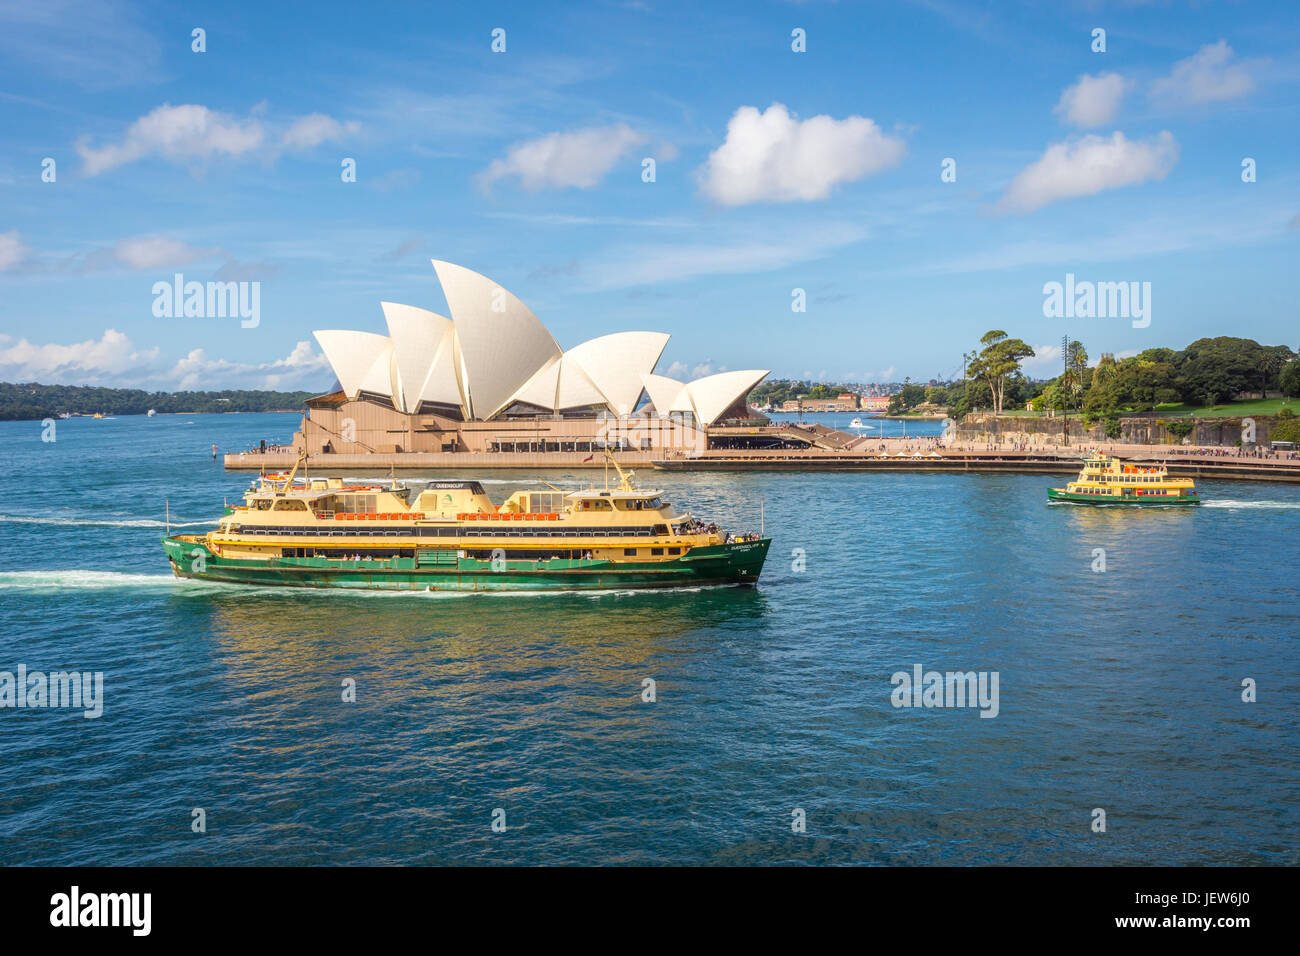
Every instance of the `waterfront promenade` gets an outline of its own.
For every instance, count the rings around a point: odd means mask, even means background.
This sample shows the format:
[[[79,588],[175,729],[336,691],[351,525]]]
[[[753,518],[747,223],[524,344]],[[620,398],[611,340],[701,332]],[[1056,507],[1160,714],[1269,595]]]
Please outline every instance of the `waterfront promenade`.
[[[697,454],[656,450],[617,452],[614,457],[622,466],[680,471],[861,471],[922,472],[951,471],[1062,474],[1078,473],[1083,456],[1100,451],[1140,464],[1166,464],[1172,476],[1300,482],[1300,456],[1295,452],[1254,453],[1235,448],[1201,448],[1186,446],[1091,443],[1061,447],[960,441],[946,446],[937,438],[888,438],[849,441],[837,447],[750,450],[718,448]],[[383,453],[316,455],[307,462],[310,472],[359,473],[375,476],[394,471],[452,471],[467,475],[491,469],[530,471],[604,469],[603,456],[580,453],[460,453]],[[232,470],[285,471],[297,461],[293,449],[280,447],[263,454],[253,452],[225,455],[225,467]]]

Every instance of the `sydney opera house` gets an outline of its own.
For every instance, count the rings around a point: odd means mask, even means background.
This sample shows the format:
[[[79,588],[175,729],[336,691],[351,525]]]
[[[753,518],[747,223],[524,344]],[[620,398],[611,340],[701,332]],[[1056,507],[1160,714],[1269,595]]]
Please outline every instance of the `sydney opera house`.
[[[456,264],[433,260],[450,317],[407,305],[382,302],[388,335],[352,330],[322,330],[314,333],[338,380],[337,391],[311,399],[296,443],[310,454],[592,452],[604,446],[656,455],[670,449],[705,450],[714,430],[763,424],[763,418],[746,404],[747,394],[768,374],[766,370],[729,371],[685,383],[654,372],[670,336],[659,332],[617,332],[594,338],[565,350],[525,304],[493,280]]]

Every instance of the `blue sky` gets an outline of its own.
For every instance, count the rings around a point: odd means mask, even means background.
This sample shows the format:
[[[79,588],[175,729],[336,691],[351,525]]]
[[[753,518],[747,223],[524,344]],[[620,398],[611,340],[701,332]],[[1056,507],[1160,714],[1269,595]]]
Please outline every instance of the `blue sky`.
[[[334,380],[309,333],[318,327],[384,331],[380,300],[445,309],[429,258],[448,259],[491,276],[526,302],[566,348],[610,330],[653,329],[673,335],[658,371],[684,378],[726,369],[767,368],[775,375],[865,381],[938,378],[960,369],[962,353],[995,326],[1042,348],[1028,371],[1053,375],[1063,331],[1099,356],[1230,333],[1300,347],[1294,280],[1300,236],[1300,21],[1293,3],[916,2],[463,4],[189,3],[2,2],[0,33],[0,380],[180,387],[327,388]],[[1043,286],[1069,273],[1082,280],[1151,282],[1151,321],[1044,318]],[[188,281],[260,281],[261,320],[155,317],[153,286],[180,271]],[[343,159],[356,160],[356,182],[341,181]],[[791,311],[793,289],[806,290],[806,312]],[[193,28],[205,29],[206,52],[192,51]],[[1255,182],[1242,182],[1242,159],[1255,160]],[[1093,52],[1093,29],[1105,29],[1105,52]],[[505,52],[491,50],[495,28],[505,30]],[[644,159],[655,159],[655,181],[643,182]],[[955,160],[955,182],[940,177],[946,158]],[[793,30],[805,31],[806,51],[794,52]],[[45,159],[54,159],[55,182],[41,179]]]

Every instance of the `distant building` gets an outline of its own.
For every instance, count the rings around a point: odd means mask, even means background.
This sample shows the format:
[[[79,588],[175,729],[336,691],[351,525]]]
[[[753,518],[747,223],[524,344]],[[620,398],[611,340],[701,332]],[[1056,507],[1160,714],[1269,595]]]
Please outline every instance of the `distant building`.
[[[850,396],[846,399],[842,396],[835,399],[808,399],[790,400],[783,403],[779,411],[786,412],[799,412],[822,413],[858,410],[856,396]]]
[[[864,397],[862,407],[866,410],[876,412],[882,412],[887,411],[891,396],[878,395]]]

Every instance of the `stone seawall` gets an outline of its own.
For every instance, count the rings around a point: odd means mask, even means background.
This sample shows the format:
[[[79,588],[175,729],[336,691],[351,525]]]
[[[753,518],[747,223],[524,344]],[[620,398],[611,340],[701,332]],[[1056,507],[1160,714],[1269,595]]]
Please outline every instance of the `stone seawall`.
[[[1098,421],[1086,427],[1081,419],[1072,416],[1068,421],[1070,444],[1114,441],[1125,444],[1175,445],[1211,447],[1236,447],[1242,438],[1245,418],[1241,417],[1168,419],[1155,416],[1120,417],[1120,436],[1114,439],[1106,435],[1104,422]],[[956,440],[977,443],[1026,443],[1032,446],[1059,446],[1066,426],[1065,418],[971,415],[967,416],[958,426]],[[1277,421],[1276,416],[1251,417],[1255,424],[1255,444],[1268,446],[1270,430]],[[1168,428],[1172,422],[1189,422],[1193,427],[1185,438],[1174,434]]]

